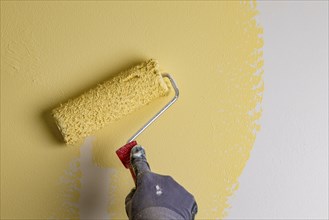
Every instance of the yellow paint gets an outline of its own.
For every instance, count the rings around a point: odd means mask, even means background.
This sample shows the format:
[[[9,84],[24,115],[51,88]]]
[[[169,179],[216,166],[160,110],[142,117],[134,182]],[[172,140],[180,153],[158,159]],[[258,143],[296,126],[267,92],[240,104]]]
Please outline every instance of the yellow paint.
[[[247,161],[255,139],[255,132],[258,128],[257,121],[261,114],[258,105],[261,101],[263,89],[262,76],[261,29],[254,20],[257,13],[254,3],[226,2],[41,2],[1,1],[1,218],[77,218],[82,211],[69,205],[65,196],[73,203],[79,200],[81,174],[78,161],[75,168],[69,168],[80,155],[80,146],[67,147],[60,142],[48,116],[51,109],[129,67],[149,58],[158,59],[164,71],[171,72],[180,87],[181,95],[177,103],[137,140],[145,147],[153,171],[171,175],[196,196],[199,207],[198,219],[223,218],[229,206],[228,198],[238,188],[238,179]],[[116,157],[115,150],[124,144],[127,138],[161,107],[167,100],[161,98],[142,109],[98,132],[93,143],[93,159],[98,166],[115,170],[110,179],[109,196],[108,212],[112,218],[126,218],[123,204],[126,196],[133,184],[129,173]],[[67,184],[59,180],[67,174],[73,180]]]

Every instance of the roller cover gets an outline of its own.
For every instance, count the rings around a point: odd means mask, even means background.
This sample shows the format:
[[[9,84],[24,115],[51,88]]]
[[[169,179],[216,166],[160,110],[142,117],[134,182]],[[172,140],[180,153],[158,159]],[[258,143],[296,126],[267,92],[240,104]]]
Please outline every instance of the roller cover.
[[[64,139],[67,144],[74,144],[91,134],[107,125],[113,121],[117,120],[149,103],[154,99],[158,97],[167,95],[169,88],[159,72],[159,66],[156,60],[152,59],[119,74],[111,79],[86,92],[80,96],[61,105],[53,110],[52,114],[59,129]]]

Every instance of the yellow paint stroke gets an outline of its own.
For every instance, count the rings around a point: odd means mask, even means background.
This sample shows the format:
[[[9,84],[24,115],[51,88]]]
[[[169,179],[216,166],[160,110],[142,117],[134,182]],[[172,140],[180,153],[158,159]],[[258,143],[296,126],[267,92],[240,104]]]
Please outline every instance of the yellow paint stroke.
[[[163,70],[172,73],[179,86],[182,95],[176,104],[141,136],[137,139],[146,149],[149,162],[153,171],[171,175],[195,196],[199,206],[198,219],[224,218],[229,207],[228,199],[238,187],[238,180],[248,159],[259,128],[257,122],[261,115],[261,102],[263,90],[262,29],[257,23],[255,17],[258,12],[254,2],[221,1],[214,2],[40,2],[1,1],[1,218],[17,218],[43,219],[64,217],[73,219],[81,215],[81,209],[71,208],[62,194],[71,196],[69,201],[77,202],[84,196],[79,181],[85,177],[78,169],[68,179],[73,178],[71,184],[58,183],[63,174],[81,155],[79,146],[67,147],[54,135],[56,130],[48,125],[48,112],[60,103],[81,93],[127,68],[150,58],[156,58]],[[108,196],[108,216],[114,219],[125,219],[124,199],[133,185],[129,172],[125,170],[115,154],[115,150],[123,145],[129,137],[167,101],[161,98],[142,109],[96,133],[93,145],[93,159],[96,165],[113,171],[105,192]],[[70,189],[79,189],[77,194]]]

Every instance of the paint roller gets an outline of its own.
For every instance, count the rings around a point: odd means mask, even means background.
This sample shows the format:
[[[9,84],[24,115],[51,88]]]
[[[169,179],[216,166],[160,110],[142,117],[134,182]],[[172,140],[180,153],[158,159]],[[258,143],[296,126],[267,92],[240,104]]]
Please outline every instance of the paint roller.
[[[100,84],[76,98],[68,101],[53,110],[52,114],[56,124],[62,135],[64,140],[68,144],[75,144],[84,138],[103,128],[112,122],[118,120],[140,108],[148,104],[157,98],[168,95],[172,86],[175,92],[175,96],[157,113],[129,139],[126,144],[117,150],[116,153],[125,167],[130,169],[132,176],[136,181],[130,162],[130,151],[138,143],[134,140],[176,101],[179,95],[179,91],[175,82],[169,73],[160,73],[158,63],[155,59],[151,59],[120,73],[111,79]],[[170,84],[163,79],[168,77]]]

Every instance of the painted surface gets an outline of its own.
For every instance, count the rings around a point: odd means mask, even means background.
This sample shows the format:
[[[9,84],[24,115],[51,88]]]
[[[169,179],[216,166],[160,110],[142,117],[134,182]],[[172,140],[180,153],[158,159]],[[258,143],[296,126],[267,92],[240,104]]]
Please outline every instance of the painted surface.
[[[263,90],[262,74],[262,30],[257,24],[255,18],[257,11],[254,3],[226,2],[31,2],[1,1],[1,218],[126,218],[123,199],[134,185],[129,173],[115,156],[115,150],[123,145],[128,137],[152,115],[166,103],[167,99],[160,99],[120,121],[114,123],[86,140],[82,146],[67,147],[61,143],[49,117],[49,111],[62,102],[77,95],[129,67],[149,58],[157,58],[163,70],[172,73],[181,90],[181,97],[176,104],[137,140],[145,147],[152,170],[159,173],[171,175],[196,197],[199,207],[198,219],[211,219],[224,217],[229,206],[228,199],[239,186],[238,179],[248,159],[259,128],[257,122],[261,114],[260,104]]]
[[[305,1],[301,2],[289,1],[272,2],[262,1],[258,4],[260,12],[259,20],[264,28],[264,79],[265,87],[264,98],[262,103],[263,113],[260,121],[262,128],[258,135],[250,159],[240,179],[240,187],[231,200],[232,208],[229,212],[228,219],[329,219],[328,188],[328,176],[329,172],[328,157],[328,36],[328,1]]]

